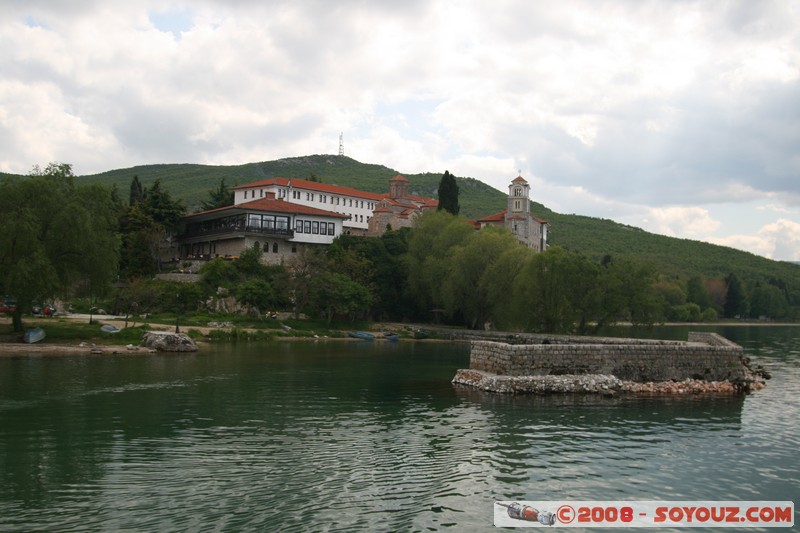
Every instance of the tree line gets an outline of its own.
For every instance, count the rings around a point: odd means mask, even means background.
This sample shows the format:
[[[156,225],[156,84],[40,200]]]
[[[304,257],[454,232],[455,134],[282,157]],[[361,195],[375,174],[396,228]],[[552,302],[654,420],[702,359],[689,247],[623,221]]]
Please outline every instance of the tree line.
[[[0,181],[0,297],[17,300],[14,327],[20,331],[22,313],[30,311],[31,303],[59,297],[110,297],[112,283],[124,279],[128,286],[113,292],[114,311],[182,313],[205,308],[222,295],[257,314],[278,309],[325,319],[435,321],[472,328],[569,333],[585,333],[613,323],[653,324],[663,321],[710,321],[720,317],[797,319],[800,300],[797,288],[779,279],[742,280],[735,272],[723,279],[676,279],[660,273],[654,265],[626,257],[605,256],[600,262],[556,246],[538,254],[523,246],[505,229],[488,228],[478,231],[458,212],[458,188],[446,172],[440,188],[441,210],[420,217],[413,228],[390,231],[375,239],[341,234],[328,248],[304,249],[282,266],[263,265],[258,245],[243,252],[237,261],[210,260],[200,270],[202,281],[192,284],[176,284],[152,279],[160,269],[159,248],[172,237],[186,208],[173,198],[157,182],[145,189],[135,176],[124,201],[117,190],[99,185],[76,186],[70,165],[52,163],[44,169],[35,168],[27,178]],[[223,180],[209,195],[203,207],[209,209],[232,204],[232,193]]]

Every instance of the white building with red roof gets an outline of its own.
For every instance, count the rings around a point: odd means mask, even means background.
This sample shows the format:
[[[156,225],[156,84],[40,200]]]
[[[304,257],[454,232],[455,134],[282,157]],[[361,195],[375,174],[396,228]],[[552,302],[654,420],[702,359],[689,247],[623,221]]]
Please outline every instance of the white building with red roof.
[[[193,214],[182,218],[183,230],[178,239],[181,259],[207,259],[217,257],[237,257],[242,251],[258,242],[264,252],[264,260],[269,263],[279,263],[304,247],[331,244],[334,238],[342,233],[376,236],[383,234],[389,227],[394,229],[410,226],[415,218],[427,210],[437,208],[438,200],[408,195],[408,180],[401,175],[390,179],[390,193],[378,194],[350,188],[299,179],[273,178],[234,187],[234,205]]]
[[[408,194],[408,179],[398,175],[390,180],[388,193],[378,194],[340,186],[298,179],[272,178],[253,183],[238,186],[234,188],[234,204],[240,203],[262,198],[271,193],[277,198],[292,203],[340,213],[347,217],[343,223],[343,232],[351,234],[377,236],[383,234],[389,226],[394,229],[410,226],[415,218],[427,210],[435,210],[438,206],[438,199],[420,197]],[[377,214],[378,220],[371,222]]]
[[[547,240],[548,222],[533,215],[530,210],[530,186],[524,178],[518,176],[509,184],[509,189],[507,209],[501,212],[480,219],[475,222],[477,228],[483,228],[489,226],[498,226],[505,227],[515,235],[521,244],[540,252],[547,249]]]
[[[304,246],[328,245],[343,232],[343,221],[348,217],[343,214],[277,199],[273,193],[267,193],[264,197],[251,199],[226,207],[196,213],[182,218],[183,231],[179,237],[181,259],[210,259],[216,257],[237,257],[246,249],[258,242],[264,253],[264,260],[269,263],[278,263]]]

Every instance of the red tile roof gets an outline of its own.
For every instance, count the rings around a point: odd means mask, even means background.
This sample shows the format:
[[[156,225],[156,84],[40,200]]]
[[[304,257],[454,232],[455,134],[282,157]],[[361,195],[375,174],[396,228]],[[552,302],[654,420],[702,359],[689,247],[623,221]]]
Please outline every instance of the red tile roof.
[[[350,217],[348,215],[288,202],[280,199],[261,198],[256,200],[239,204],[196,213],[189,215],[183,218],[189,218],[232,210],[239,210],[260,211],[307,215],[325,216],[334,217],[345,219]]]
[[[352,196],[377,201],[381,200],[384,196],[380,194],[367,192],[351,188],[299,179],[277,177],[234,187],[235,190],[240,189],[248,189],[275,185],[287,187],[291,184],[292,188],[321,192],[331,194],[336,194],[346,196]]]
[[[291,183],[292,188],[307,190],[331,194],[336,194],[344,196],[351,196],[376,201],[390,198],[390,193],[375,193],[367,192],[351,188],[292,178],[292,179],[277,177],[234,187],[233,189],[251,189],[275,185],[286,187]],[[420,204],[424,207],[438,207],[438,200],[432,198],[409,195],[403,199],[411,200]],[[394,181],[398,179],[408,181],[404,176],[397,176],[391,180]]]
[[[527,183],[527,181],[523,178],[520,176],[519,176],[513,180],[512,183]]]
[[[504,211],[484,217],[475,221],[477,223],[481,223],[502,222],[505,220],[507,209]],[[547,224],[549,223],[545,220],[535,216],[531,216],[533,219],[541,224]],[[516,215],[509,218],[516,219],[523,219],[528,218],[524,215]]]
[[[498,213],[487,216],[477,220],[478,223],[485,222],[501,222],[505,220],[505,216],[508,210],[504,210]]]

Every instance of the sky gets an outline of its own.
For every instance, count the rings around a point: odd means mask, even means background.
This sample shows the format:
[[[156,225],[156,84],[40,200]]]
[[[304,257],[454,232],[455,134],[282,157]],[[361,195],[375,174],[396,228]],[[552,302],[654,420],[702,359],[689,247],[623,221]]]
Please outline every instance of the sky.
[[[155,163],[240,164],[314,154],[337,154],[342,133],[345,154],[361,162],[386,165],[402,173],[445,172],[476,178],[504,192],[519,173],[531,184],[531,198],[556,211],[609,219],[657,233],[731,246],[774,259],[800,261],[800,0],[618,0],[499,0],[487,1],[391,0],[194,0],[2,0],[0,10],[0,171],[21,174],[52,161],[71,163],[77,175]]]

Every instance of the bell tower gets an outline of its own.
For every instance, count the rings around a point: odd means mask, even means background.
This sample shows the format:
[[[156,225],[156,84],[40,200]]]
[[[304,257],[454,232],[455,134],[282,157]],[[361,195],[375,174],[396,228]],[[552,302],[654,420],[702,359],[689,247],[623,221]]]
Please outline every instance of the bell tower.
[[[530,208],[529,195],[530,187],[527,181],[520,175],[513,180],[509,186],[508,203],[508,211],[509,215],[518,215],[527,216],[530,212]]]

